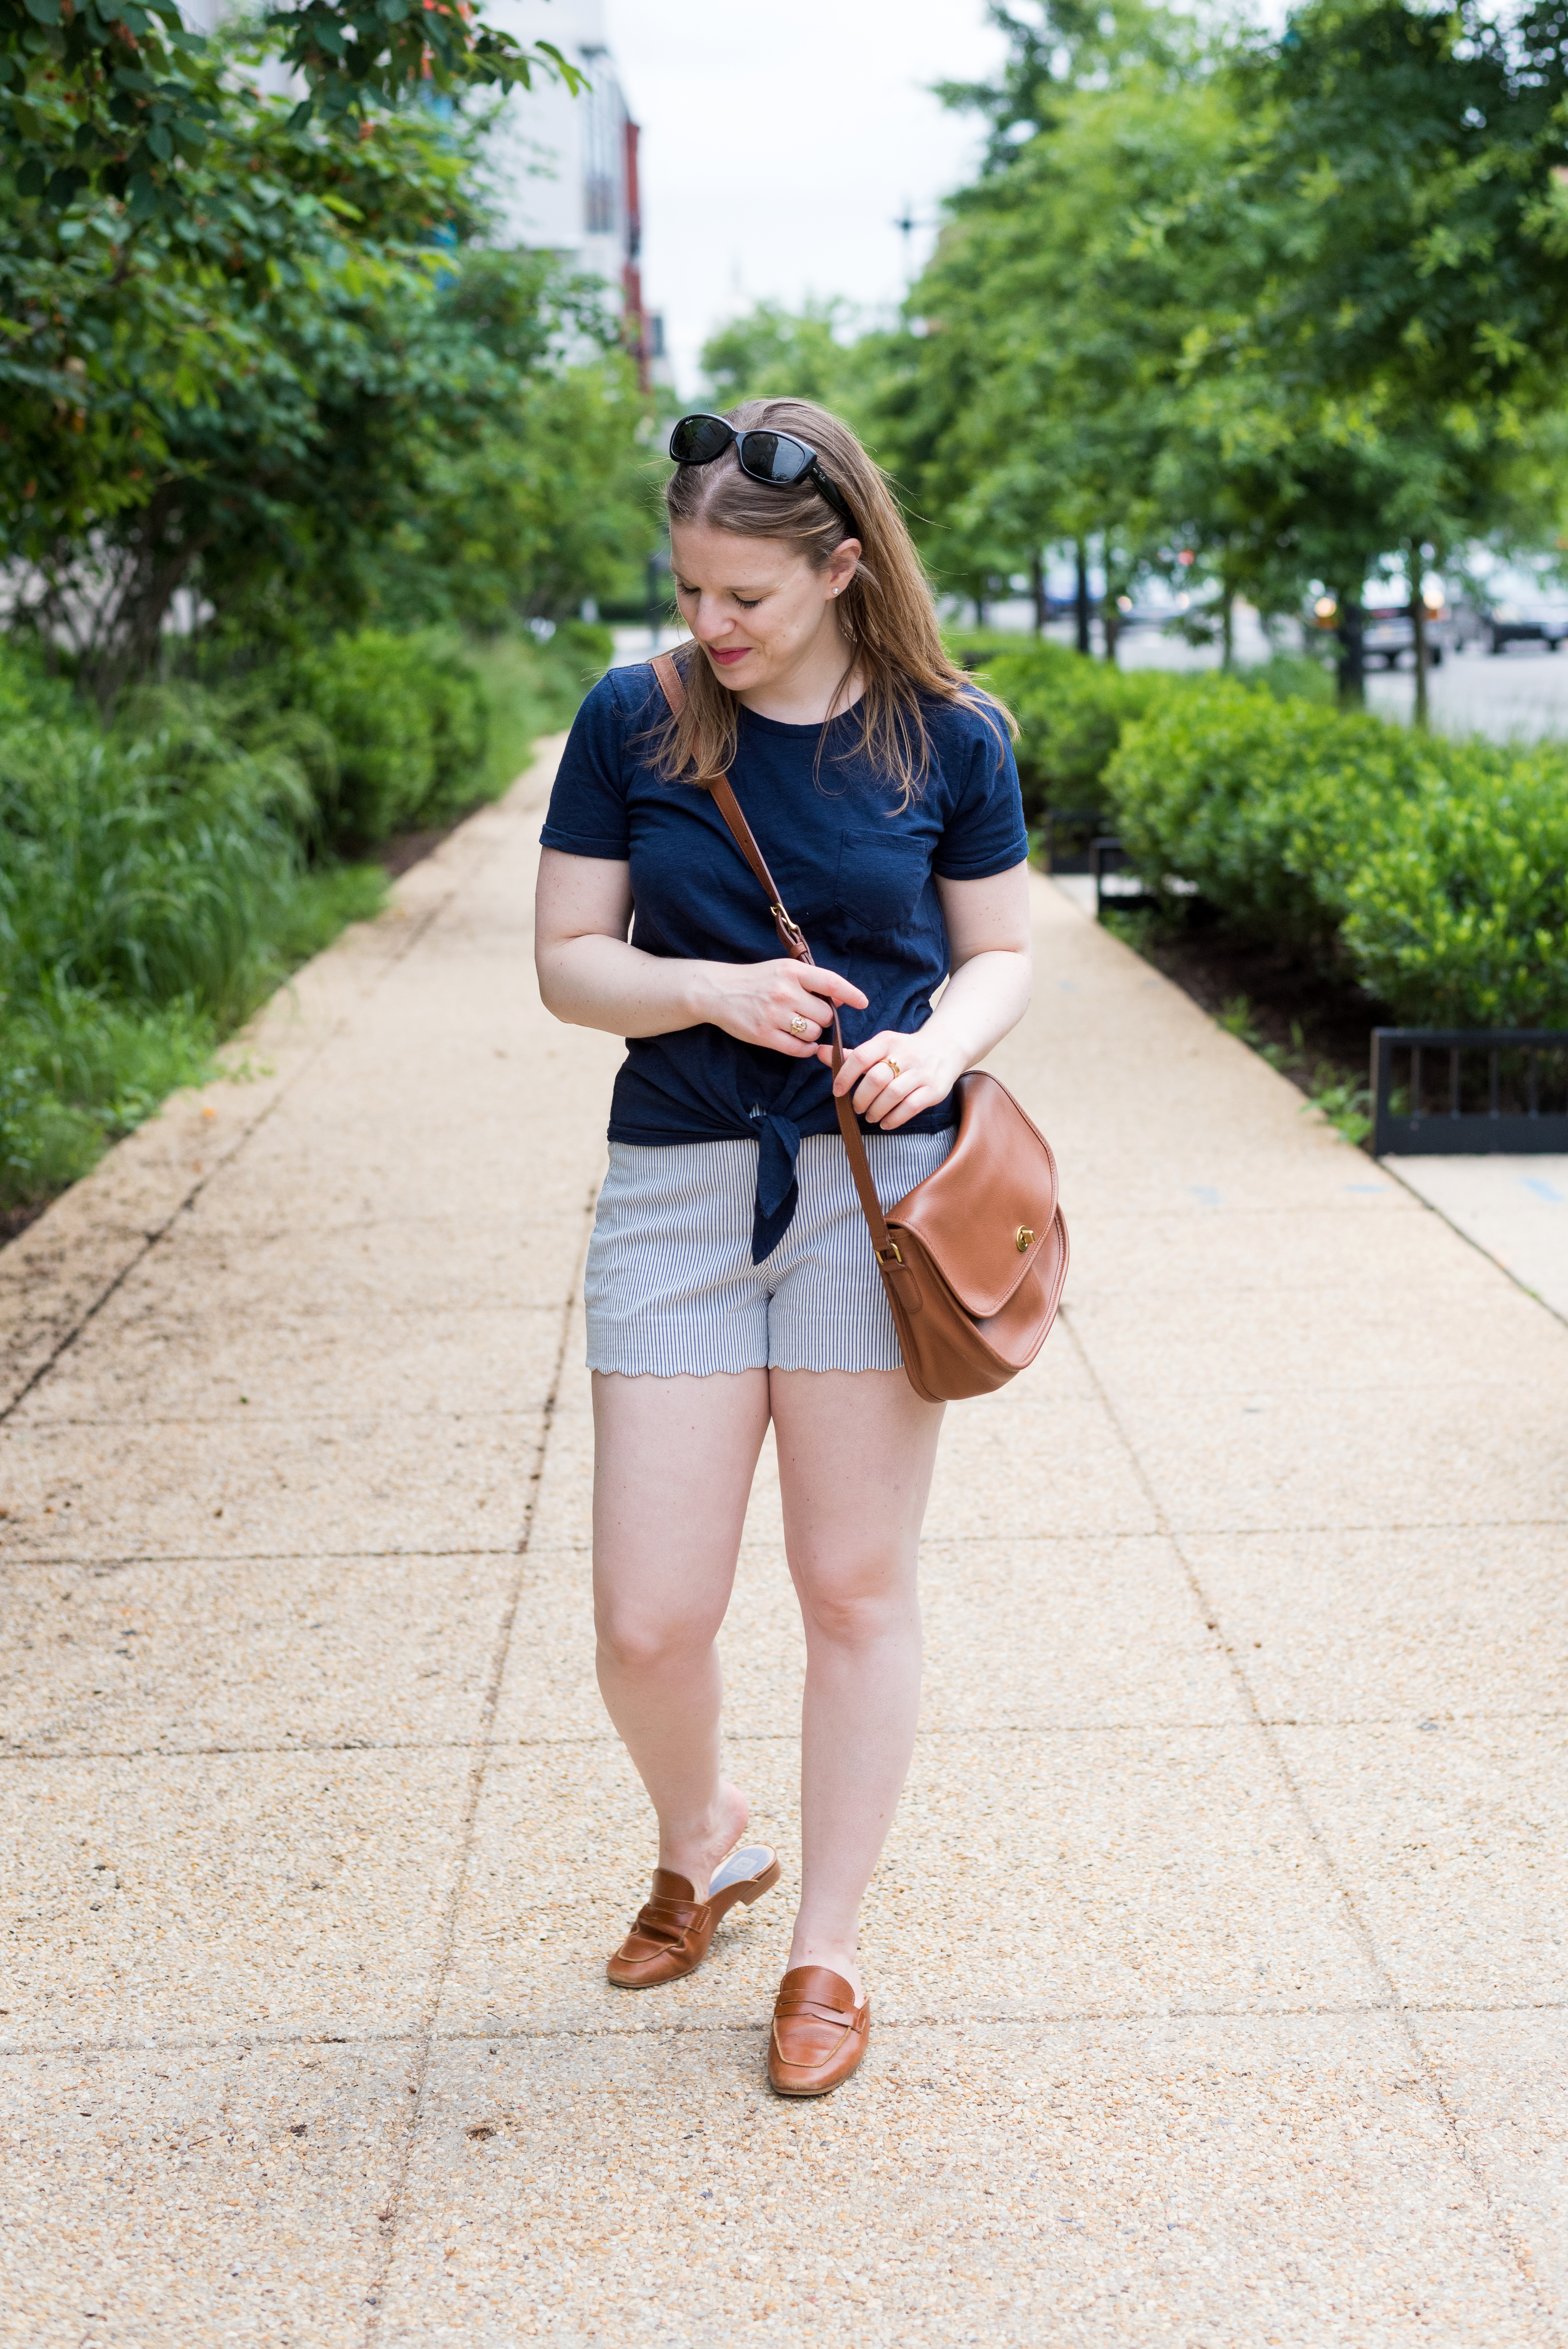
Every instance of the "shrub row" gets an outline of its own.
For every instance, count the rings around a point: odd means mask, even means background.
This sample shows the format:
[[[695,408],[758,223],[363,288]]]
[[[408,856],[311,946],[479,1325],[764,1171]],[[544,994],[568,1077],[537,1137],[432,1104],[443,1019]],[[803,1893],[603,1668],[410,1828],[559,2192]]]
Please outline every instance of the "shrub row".
[[[201,1077],[217,1042],[294,964],[323,947],[345,922],[376,911],[386,891],[380,865],[348,861],[409,826],[436,824],[506,785],[536,734],[565,721],[610,647],[600,632],[567,631],[545,650],[526,639],[469,657],[452,641],[367,632],[254,672],[241,684],[166,686],[135,697],[107,727],[21,653],[0,647],[0,1211],[51,1194],[88,1168],[107,1141],[140,1122],[172,1086]]]
[[[1191,884],[1239,929],[1281,942],[1325,968],[1353,978],[1411,1024],[1514,1026],[1568,1024],[1568,750],[1550,744],[1527,750],[1426,735],[1332,706],[1332,681],[1315,661],[1285,657],[1236,678],[1117,669],[1050,643],[955,636],[952,647],[1010,706],[1020,724],[1017,757],[1031,825],[1051,806],[1100,808],[1115,824],[1145,879],[1158,889],[1173,877]]]
[[[401,830],[438,823],[474,799],[482,787],[495,735],[508,736],[507,713],[493,696],[493,666],[440,634],[411,636],[371,628],[297,659],[283,670],[273,738],[294,747],[311,775],[320,818],[330,836],[346,846],[376,845]],[[614,649],[609,630],[573,621],[555,629],[546,648],[520,647],[542,722],[567,721],[583,684],[608,666]],[[252,697],[249,712],[253,730],[261,721]],[[516,770],[502,760],[503,781]]]
[[[1191,675],[1155,669],[1125,670],[1054,643],[999,636],[954,635],[950,647],[1012,710],[1020,729],[1016,751],[1026,819],[1033,829],[1049,808],[1097,809],[1105,806],[1105,773],[1126,727],[1151,717],[1194,684]],[[1247,674],[1246,685],[1269,696],[1321,701],[1332,697],[1332,680],[1319,663],[1305,657],[1282,657]]]
[[[1415,1024],[1524,1026],[1568,1023],[1568,758],[1559,745],[1519,752],[1481,741],[1418,736],[1380,720],[1264,697],[1224,679],[1201,679],[1126,727],[1103,778],[1119,828],[1138,866],[1157,886],[1171,875],[1190,881],[1240,927],[1285,940],[1326,966],[1346,970],[1403,1020]]]

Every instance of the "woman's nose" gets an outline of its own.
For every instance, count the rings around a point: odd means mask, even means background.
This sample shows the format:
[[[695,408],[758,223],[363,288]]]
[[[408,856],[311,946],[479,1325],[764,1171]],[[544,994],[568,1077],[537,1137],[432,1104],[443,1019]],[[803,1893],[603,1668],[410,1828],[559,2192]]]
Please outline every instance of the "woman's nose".
[[[700,600],[693,631],[698,640],[707,643],[716,642],[735,626],[734,616],[717,606],[711,606],[706,598]]]

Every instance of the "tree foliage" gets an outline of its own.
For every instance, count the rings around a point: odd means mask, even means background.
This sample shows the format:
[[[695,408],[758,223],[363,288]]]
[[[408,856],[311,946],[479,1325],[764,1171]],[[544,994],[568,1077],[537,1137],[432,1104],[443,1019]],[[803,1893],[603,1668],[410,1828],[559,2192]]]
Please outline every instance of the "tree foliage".
[[[183,25],[177,0],[0,0],[0,141],[20,196],[53,211],[67,210],[89,190],[126,202],[132,221],[181,214],[197,196],[191,177],[202,160],[221,112],[204,66],[209,44]],[[526,47],[485,22],[467,0],[299,0],[267,11],[283,62],[304,83],[295,119],[357,118],[431,88],[444,97],[482,86],[529,86],[541,69],[577,90],[583,78],[551,42]]]
[[[134,220],[128,202],[90,191],[63,212],[19,198],[0,225],[0,533],[12,580],[12,622],[77,652],[83,681],[105,702],[153,663],[177,596],[218,628],[259,636],[442,616],[492,627],[511,617],[568,612],[607,584],[620,543],[642,533],[638,393],[600,288],[542,254],[487,251],[473,131],[420,104],[358,123],[314,118],[257,86],[258,52],[219,45],[192,68],[211,105],[211,135],[184,178],[185,208]]]
[[[1568,11],[1560,0],[1463,0],[1434,10],[1409,0],[1305,0],[1278,35],[1243,34],[1146,0],[1038,0],[991,11],[1009,38],[1009,60],[994,83],[947,86],[946,98],[985,117],[990,137],[979,177],[952,200],[934,258],[911,293],[902,326],[834,359],[922,522],[926,554],[943,584],[972,595],[1035,564],[1049,544],[1091,543],[1105,572],[1108,638],[1113,643],[1118,594],[1151,569],[1212,588],[1216,613],[1243,591],[1267,610],[1298,609],[1308,582],[1329,582],[1350,605],[1380,564],[1418,580],[1425,564],[1475,538],[1555,527],[1568,349]],[[777,360],[807,359],[806,324],[758,314],[727,346]]]
[[[798,314],[769,301],[720,327],[704,346],[700,362],[711,396],[726,408],[753,398],[789,397],[810,399],[846,412],[856,405],[864,372],[862,354],[854,347],[852,305],[840,298],[807,302]]]

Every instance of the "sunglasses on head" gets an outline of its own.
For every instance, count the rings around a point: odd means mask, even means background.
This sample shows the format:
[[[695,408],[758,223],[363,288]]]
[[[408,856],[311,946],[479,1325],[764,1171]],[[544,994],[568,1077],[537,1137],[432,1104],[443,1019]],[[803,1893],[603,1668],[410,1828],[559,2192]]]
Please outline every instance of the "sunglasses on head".
[[[861,536],[851,510],[836,485],[822,469],[814,450],[792,435],[765,429],[750,429],[738,432],[722,417],[698,411],[678,420],[672,432],[668,447],[669,458],[681,466],[699,466],[712,462],[734,445],[741,470],[751,479],[770,486],[790,487],[807,479],[842,520],[852,536]]]

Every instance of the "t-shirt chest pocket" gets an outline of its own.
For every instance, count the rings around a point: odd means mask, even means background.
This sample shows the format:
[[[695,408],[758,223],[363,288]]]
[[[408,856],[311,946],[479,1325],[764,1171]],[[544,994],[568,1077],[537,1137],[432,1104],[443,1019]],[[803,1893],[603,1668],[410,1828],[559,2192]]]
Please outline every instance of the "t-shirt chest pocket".
[[[930,846],[923,841],[892,836],[887,832],[847,828],[841,838],[834,909],[835,926],[846,936],[898,934],[913,925],[930,872]]]

